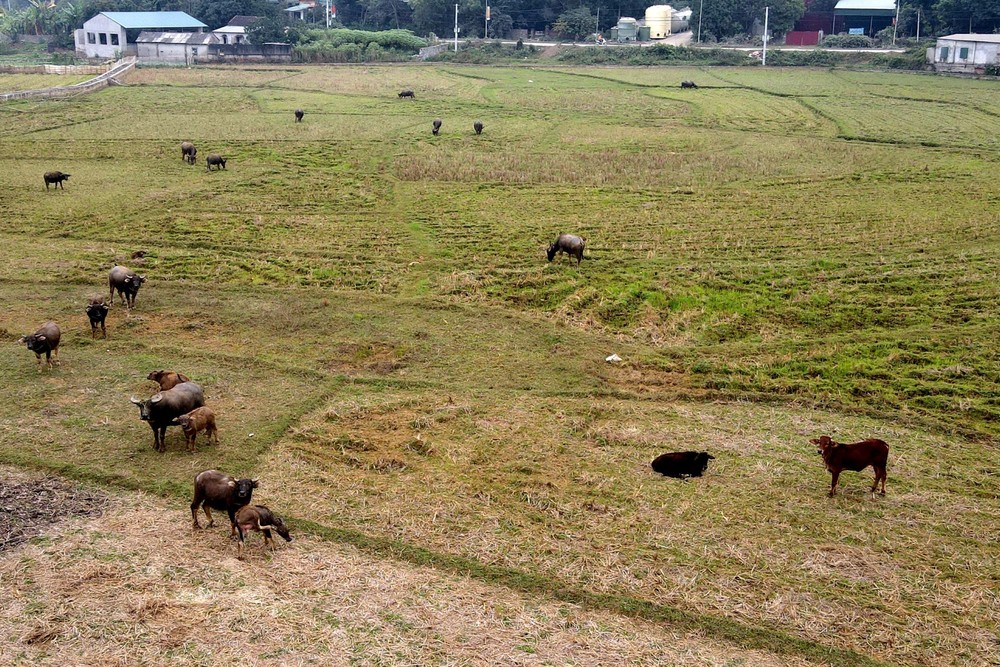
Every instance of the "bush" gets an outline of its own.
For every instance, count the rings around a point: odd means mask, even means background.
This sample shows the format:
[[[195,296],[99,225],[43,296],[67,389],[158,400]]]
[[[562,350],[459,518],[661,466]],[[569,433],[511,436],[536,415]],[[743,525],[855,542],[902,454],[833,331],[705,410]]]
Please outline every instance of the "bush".
[[[873,66],[889,69],[914,70],[923,70],[927,68],[926,51],[923,47],[916,47],[908,49],[904,54],[878,54],[873,57],[872,62]]]
[[[323,62],[350,63],[407,61],[420,49],[427,45],[427,41],[406,30],[368,31],[345,29],[312,29],[303,31],[297,44],[293,51],[293,59],[299,62]]]
[[[864,35],[853,35],[843,33],[836,35],[830,35],[825,37],[819,45],[830,48],[871,48],[876,45],[874,40]]]

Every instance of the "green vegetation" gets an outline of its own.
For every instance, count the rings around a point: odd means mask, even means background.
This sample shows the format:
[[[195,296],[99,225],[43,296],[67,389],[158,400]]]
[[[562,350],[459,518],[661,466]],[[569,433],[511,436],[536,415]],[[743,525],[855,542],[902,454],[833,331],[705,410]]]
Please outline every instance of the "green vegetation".
[[[141,69],[122,85],[76,100],[18,102],[0,107],[0,135],[7,152],[0,224],[0,335],[11,347],[0,359],[0,461],[184,499],[195,472],[209,467],[261,476],[263,496],[297,526],[377,555],[448,570],[523,591],[653,621],[819,664],[988,664],[995,654],[999,499],[992,465],[1000,439],[999,281],[1000,92],[991,82],[903,74],[746,68],[475,68],[452,65]],[[202,382],[219,418],[221,444],[187,454],[176,431],[160,455],[127,397],[153,392],[145,374],[158,367],[180,370]],[[842,495],[826,498],[829,479],[808,440],[822,432],[844,440],[879,436],[891,444],[887,498],[868,499],[869,473],[845,474]],[[87,295],[105,290],[108,269],[136,249],[148,252],[140,269],[149,277],[132,314],[113,308],[107,340],[92,340],[83,310]],[[686,483],[652,477],[647,464],[658,452],[705,448],[717,456],[705,478]],[[51,317],[64,326],[63,366],[43,374],[15,340]],[[559,231],[588,237],[587,260],[545,262],[544,249]],[[210,173],[179,159],[182,139],[229,158],[227,171]],[[55,168],[73,174],[64,192],[45,192],[40,174]],[[434,117],[445,119],[440,137],[429,132]]]

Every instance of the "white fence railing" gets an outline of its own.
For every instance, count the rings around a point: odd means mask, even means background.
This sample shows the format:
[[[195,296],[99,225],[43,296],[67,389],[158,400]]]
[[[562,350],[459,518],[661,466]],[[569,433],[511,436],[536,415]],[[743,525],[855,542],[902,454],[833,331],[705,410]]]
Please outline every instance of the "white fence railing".
[[[135,66],[137,59],[133,56],[129,56],[118,61],[108,70],[92,79],[77,84],[66,86],[59,86],[41,89],[0,93],[0,102],[37,97],[58,97],[71,96],[94,91],[109,85],[111,79],[127,72]]]

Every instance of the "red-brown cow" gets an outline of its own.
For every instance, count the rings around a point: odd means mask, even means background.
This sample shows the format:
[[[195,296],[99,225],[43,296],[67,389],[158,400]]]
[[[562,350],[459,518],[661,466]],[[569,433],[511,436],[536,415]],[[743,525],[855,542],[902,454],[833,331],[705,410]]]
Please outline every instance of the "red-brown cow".
[[[867,439],[860,442],[847,444],[834,442],[829,436],[824,435],[809,441],[818,447],[817,451],[822,456],[827,468],[832,473],[832,482],[829,496],[834,497],[840,473],[844,470],[861,471],[869,466],[873,467],[875,474],[874,482],[871,491],[873,500],[878,485],[881,480],[881,495],[886,495],[885,487],[887,474],[886,470],[889,448],[884,441],[877,439]]]

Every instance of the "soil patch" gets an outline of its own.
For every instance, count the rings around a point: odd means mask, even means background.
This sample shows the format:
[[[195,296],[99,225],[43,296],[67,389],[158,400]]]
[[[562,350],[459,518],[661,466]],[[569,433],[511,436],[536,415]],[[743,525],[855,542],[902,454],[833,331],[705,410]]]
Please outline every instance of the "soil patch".
[[[42,532],[48,526],[71,516],[99,516],[107,505],[107,496],[101,492],[77,487],[60,478],[50,477],[34,477],[8,469],[0,468],[0,553],[12,549]]]

